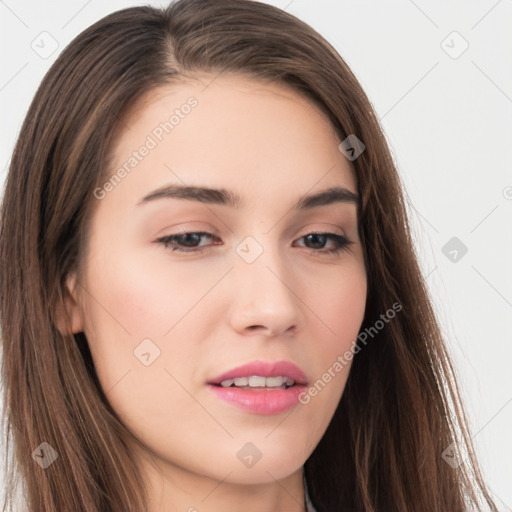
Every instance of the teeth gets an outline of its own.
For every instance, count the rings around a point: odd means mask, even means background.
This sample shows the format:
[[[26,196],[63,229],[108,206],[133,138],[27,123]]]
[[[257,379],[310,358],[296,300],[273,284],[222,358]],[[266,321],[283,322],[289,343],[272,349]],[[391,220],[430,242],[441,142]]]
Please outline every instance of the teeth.
[[[277,376],[279,377],[270,377],[263,379],[263,384],[259,384],[262,386],[277,386],[275,387],[281,386],[286,382],[286,378],[285,377],[281,377]],[[249,385],[252,385],[251,381]]]
[[[232,379],[228,379],[221,382],[221,387],[231,387],[234,383],[234,386],[243,387],[247,386],[254,387],[281,387],[284,383],[287,387],[294,385],[295,381],[293,379],[282,376],[273,377],[253,376],[247,377],[241,377]]]

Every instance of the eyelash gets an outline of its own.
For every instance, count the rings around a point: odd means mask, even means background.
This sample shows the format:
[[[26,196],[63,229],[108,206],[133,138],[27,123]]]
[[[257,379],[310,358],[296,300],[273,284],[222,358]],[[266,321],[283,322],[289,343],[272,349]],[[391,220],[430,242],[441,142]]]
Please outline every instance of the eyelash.
[[[312,235],[322,235],[334,241],[337,245],[335,248],[326,250],[316,249],[310,249],[313,251],[334,256],[349,248],[348,247],[355,242],[353,242],[344,236],[334,233],[312,232],[300,237],[298,240],[305,238]],[[182,232],[184,233],[170,235],[160,238],[155,242],[163,244],[165,248],[175,239],[191,235],[207,236],[211,238],[215,235],[207,232]],[[186,253],[195,253],[204,250],[204,247],[196,248],[186,248],[186,249],[174,246],[171,250]]]

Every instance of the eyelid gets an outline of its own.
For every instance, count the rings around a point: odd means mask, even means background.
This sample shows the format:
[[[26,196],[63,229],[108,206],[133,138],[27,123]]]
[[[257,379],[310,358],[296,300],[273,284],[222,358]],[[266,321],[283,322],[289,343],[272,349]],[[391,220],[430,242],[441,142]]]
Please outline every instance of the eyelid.
[[[176,235],[189,232],[208,232],[220,238],[220,232],[209,223],[204,223],[201,221],[193,221],[191,222],[184,222],[183,224],[179,224],[176,228],[172,226],[166,229],[161,236],[167,236]],[[311,232],[324,233],[327,231],[332,231],[341,236],[347,237],[346,230],[340,227],[341,221],[339,223],[335,224],[331,222],[317,223],[311,223],[298,230],[293,226],[289,227],[283,234],[287,237],[291,231],[295,231],[294,237],[303,236],[298,233],[305,230],[305,234],[311,234]],[[310,225],[319,225],[323,225],[323,226],[311,228]],[[232,233],[232,231],[228,226],[227,230]],[[191,226],[194,224],[199,224],[199,226]],[[329,226],[328,229],[324,226]]]
[[[219,231],[211,225],[211,224],[199,221],[193,221],[191,222],[185,222],[177,225],[169,226],[166,229],[162,230],[162,234],[158,235],[157,238],[160,238],[168,236],[173,236],[193,232],[207,232],[213,234],[211,235],[220,236]]]

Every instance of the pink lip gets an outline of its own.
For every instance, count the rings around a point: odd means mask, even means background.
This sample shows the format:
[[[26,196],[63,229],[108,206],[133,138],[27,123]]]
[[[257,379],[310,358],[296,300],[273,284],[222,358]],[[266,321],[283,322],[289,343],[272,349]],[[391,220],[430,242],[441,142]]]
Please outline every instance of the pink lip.
[[[253,375],[268,377],[284,376],[293,379],[298,384],[307,384],[307,378],[303,371],[296,365],[288,361],[283,360],[275,362],[257,361],[252,362],[232,369],[208,381],[209,384],[220,384],[222,381],[239,377],[247,377]]]
[[[285,411],[299,402],[299,395],[308,388],[304,385],[295,385],[286,389],[262,389],[248,390],[217,386],[212,384],[208,384],[208,388],[220,398],[233,405],[238,408],[259,414],[278,414]]]
[[[303,371],[293,363],[286,361],[270,362],[257,361],[237,367],[216,377],[207,383],[210,390],[222,399],[236,407],[259,414],[277,414],[283,412],[298,403],[299,395],[306,390],[307,379]],[[266,377],[281,376],[290,377],[296,384],[286,389],[258,389],[250,390],[239,388],[223,387],[219,385],[221,381],[252,375],[257,375]]]

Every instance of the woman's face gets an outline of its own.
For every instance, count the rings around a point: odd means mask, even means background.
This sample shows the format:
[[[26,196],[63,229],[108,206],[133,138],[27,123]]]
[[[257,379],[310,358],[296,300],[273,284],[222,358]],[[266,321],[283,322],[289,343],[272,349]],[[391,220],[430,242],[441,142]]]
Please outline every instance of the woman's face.
[[[263,483],[284,478],[298,471],[321,439],[337,407],[349,373],[350,361],[336,365],[345,352],[352,348],[364,316],[367,286],[362,247],[358,236],[356,203],[349,201],[318,201],[308,207],[295,207],[299,200],[337,186],[357,194],[357,183],[350,164],[337,147],[340,142],[327,118],[300,95],[280,85],[265,85],[245,77],[200,75],[196,79],[151,91],[123,120],[123,131],[116,140],[112,171],[117,177],[95,191],[96,201],[80,287],[68,280],[78,302],[72,303],[73,331],[85,331],[101,386],[116,413],[144,446],[145,453],[168,475],[189,472],[219,481],[226,479],[232,483]],[[286,390],[235,389],[209,384],[217,376],[253,361],[288,361],[301,368],[307,383]],[[224,193],[198,193],[196,198],[152,193],[169,186],[222,189]],[[353,243],[337,252],[327,252],[340,246],[338,235]],[[245,375],[261,376],[266,368],[247,369]],[[279,381],[251,379],[253,384],[276,385]],[[292,371],[284,366],[276,369],[277,374],[290,377]],[[226,196],[240,198],[236,205],[220,199]]]

